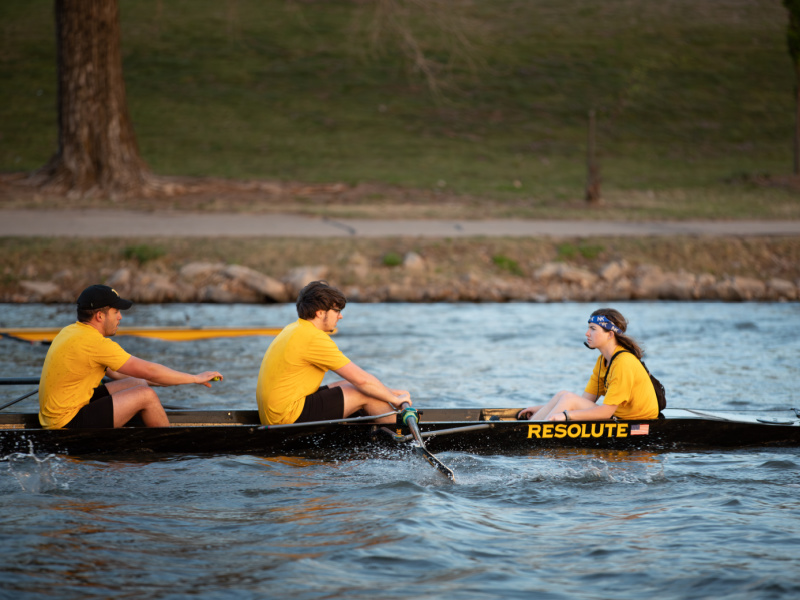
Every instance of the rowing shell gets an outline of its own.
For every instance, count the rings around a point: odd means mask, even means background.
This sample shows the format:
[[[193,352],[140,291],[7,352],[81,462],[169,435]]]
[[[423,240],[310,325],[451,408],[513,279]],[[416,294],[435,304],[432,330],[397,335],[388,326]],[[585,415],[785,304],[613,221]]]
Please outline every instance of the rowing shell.
[[[156,453],[181,454],[253,454],[266,456],[291,455],[330,458],[358,453],[373,454],[376,447],[406,445],[414,452],[409,429],[399,422],[394,427],[378,426],[365,419],[328,421],[269,427],[260,426],[257,410],[184,411],[167,411],[171,424],[169,428],[128,427],[116,429],[72,430],[42,430],[35,413],[0,413],[0,458],[15,452],[54,453],[72,455],[110,454],[128,457],[146,456]],[[715,411],[696,411],[685,409],[665,409],[665,418],[646,421],[543,422],[519,421],[515,417],[520,408],[506,409],[476,408],[454,409],[419,409],[419,431],[427,449],[433,453],[457,451],[497,455],[523,455],[554,448],[595,448],[617,450],[681,451],[708,448],[775,447],[800,447],[800,419],[794,414],[778,417],[759,417]]]
[[[168,341],[189,341],[214,338],[227,337],[260,336],[276,336],[282,328],[268,327],[201,327],[197,328],[175,327],[120,327],[117,331],[116,336],[132,336],[158,339]],[[61,328],[6,328],[0,330],[1,336],[33,342],[51,342],[58,333]]]

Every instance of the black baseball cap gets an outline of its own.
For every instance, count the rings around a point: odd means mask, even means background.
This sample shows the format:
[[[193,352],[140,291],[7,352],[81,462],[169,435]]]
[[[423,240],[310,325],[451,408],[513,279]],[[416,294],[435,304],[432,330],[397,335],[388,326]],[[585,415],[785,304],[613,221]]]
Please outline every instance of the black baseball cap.
[[[109,307],[121,310],[129,309],[133,304],[131,301],[121,298],[117,292],[109,286],[101,285],[92,285],[84,290],[80,295],[77,301],[77,306],[79,310],[91,310]]]

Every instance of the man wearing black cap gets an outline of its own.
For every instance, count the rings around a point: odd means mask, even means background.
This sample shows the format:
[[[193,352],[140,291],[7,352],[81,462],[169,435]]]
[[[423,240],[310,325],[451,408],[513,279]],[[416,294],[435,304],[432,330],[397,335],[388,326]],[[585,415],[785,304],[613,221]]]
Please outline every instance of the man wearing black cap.
[[[195,383],[211,387],[210,380],[223,377],[217,372],[209,371],[194,375],[173,370],[161,365],[134,357],[109,338],[115,334],[122,316],[120,311],[132,307],[131,301],[120,298],[116,291],[105,285],[93,285],[83,291],[77,301],[79,321],[62,329],[52,342],[44,362],[39,389],[40,406],[39,419],[42,426],[49,429],[62,428],[103,428],[122,427],[138,413],[148,427],[169,427],[169,421],[157,395],[149,384],[166,386]],[[101,383],[105,375],[114,380],[105,385]]]

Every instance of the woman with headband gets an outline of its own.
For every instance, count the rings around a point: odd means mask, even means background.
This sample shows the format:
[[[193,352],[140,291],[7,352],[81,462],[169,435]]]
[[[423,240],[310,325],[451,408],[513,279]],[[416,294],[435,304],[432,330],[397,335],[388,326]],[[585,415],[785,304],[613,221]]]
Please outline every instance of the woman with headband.
[[[582,395],[578,395],[568,391],[559,391],[547,404],[525,408],[518,414],[518,418],[542,421],[568,421],[607,420],[613,417],[623,420],[656,419],[659,413],[658,401],[650,376],[641,362],[643,351],[633,339],[625,334],[627,322],[621,313],[613,309],[605,308],[594,311],[590,316],[585,345],[591,349],[597,349],[600,353],[591,377]],[[602,405],[596,403],[600,396],[605,396]]]

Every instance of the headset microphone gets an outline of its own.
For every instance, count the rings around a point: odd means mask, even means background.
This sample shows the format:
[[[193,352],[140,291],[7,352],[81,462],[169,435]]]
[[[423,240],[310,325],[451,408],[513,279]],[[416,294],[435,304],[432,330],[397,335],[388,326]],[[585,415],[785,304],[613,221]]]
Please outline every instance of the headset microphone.
[[[589,349],[592,349],[587,342],[583,342],[584,346]]]

